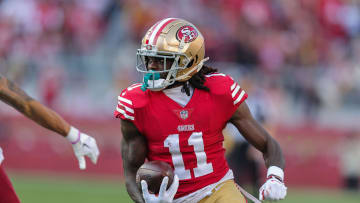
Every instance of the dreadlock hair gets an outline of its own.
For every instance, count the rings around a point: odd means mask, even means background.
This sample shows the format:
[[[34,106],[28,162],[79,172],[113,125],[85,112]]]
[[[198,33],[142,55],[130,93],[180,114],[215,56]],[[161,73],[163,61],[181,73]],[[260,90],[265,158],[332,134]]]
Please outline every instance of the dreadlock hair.
[[[186,82],[184,83],[181,91],[186,93],[189,97],[190,95],[190,93],[189,84],[195,88],[209,92],[210,90],[208,87],[204,86],[205,80],[205,75],[206,75],[217,72],[218,70],[214,68],[204,65],[203,66],[199,72],[198,72],[193,76]]]

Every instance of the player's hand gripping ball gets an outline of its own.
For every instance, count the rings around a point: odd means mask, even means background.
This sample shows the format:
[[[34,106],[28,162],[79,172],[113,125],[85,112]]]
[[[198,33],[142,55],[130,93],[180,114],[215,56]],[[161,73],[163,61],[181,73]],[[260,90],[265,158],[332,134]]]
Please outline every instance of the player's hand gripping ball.
[[[136,176],[136,182],[140,190],[141,190],[141,180],[145,180],[148,186],[149,193],[150,192],[154,194],[158,194],[163,178],[167,176],[169,179],[167,186],[167,189],[171,186],[174,178],[174,172],[172,168],[168,163],[161,161],[152,161],[148,162],[145,162],[138,170]]]

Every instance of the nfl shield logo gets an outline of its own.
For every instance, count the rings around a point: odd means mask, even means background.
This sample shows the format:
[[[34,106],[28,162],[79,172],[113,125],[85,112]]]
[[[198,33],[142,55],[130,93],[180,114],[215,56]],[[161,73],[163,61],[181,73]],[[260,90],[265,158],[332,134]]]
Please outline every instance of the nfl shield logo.
[[[180,113],[180,117],[184,120],[188,118],[188,111],[186,110],[182,110]]]

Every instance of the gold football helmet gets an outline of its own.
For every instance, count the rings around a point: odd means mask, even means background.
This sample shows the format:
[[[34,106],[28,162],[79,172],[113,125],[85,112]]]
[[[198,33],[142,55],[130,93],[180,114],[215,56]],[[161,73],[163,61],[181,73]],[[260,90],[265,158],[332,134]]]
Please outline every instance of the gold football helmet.
[[[146,33],[142,41],[141,48],[137,50],[137,62],[136,67],[138,71],[144,74],[144,81],[143,90],[148,89],[155,91],[158,91],[163,89],[177,81],[183,82],[188,80],[202,68],[203,64],[208,58],[204,59],[205,51],[204,37],[194,25],[182,19],[174,18],[166,18],[153,25]],[[163,63],[163,67],[158,71],[149,70],[147,64],[149,57],[156,57]],[[172,61],[171,67],[166,66],[168,60]]]

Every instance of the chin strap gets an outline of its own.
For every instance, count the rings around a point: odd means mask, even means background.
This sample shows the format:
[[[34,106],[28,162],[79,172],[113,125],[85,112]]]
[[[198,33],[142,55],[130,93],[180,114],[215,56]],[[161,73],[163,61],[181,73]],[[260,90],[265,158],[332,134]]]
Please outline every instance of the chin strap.
[[[198,71],[196,72],[199,72],[203,66],[205,62],[209,60],[209,57],[207,57],[205,58],[199,62],[199,64],[194,68]]]

